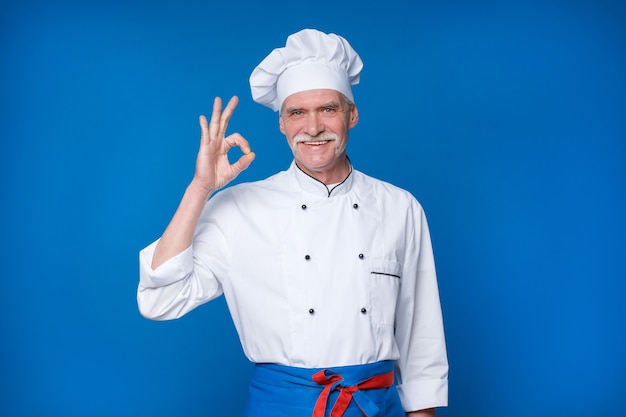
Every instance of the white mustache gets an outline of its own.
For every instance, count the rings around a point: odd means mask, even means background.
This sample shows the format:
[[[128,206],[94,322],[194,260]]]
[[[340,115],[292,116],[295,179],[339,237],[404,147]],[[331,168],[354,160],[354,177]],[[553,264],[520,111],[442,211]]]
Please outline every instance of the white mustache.
[[[323,132],[316,136],[312,136],[305,133],[301,133],[297,135],[293,138],[293,143],[295,144],[303,142],[312,141],[328,141],[337,140],[338,138],[337,134],[330,132]]]

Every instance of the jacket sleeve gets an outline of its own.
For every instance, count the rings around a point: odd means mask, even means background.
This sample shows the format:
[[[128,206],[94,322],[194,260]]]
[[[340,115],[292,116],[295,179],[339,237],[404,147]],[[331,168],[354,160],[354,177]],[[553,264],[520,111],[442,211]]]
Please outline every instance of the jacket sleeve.
[[[397,362],[398,389],[405,412],[437,407],[447,406],[448,396],[448,365],[441,308],[435,267],[429,231],[424,211],[417,201],[413,201],[407,220],[407,231],[406,248],[400,292],[396,312],[396,340],[401,354]]]
[[[155,320],[165,320],[176,319],[181,317],[198,306],[218,297],[223,293],[222,286],[217,277],[225,276],[227,269],[228,247],[220,226],[214,216],[208,214],[209,210],[205,208],[198,224],[192,245],[176,256],[170,259],[155,269],[151,268],[152,259],[158,240],[141,251],[139,255],[139,267],[140,277],[137,292],[137,300],[140,313],[147,318]]]

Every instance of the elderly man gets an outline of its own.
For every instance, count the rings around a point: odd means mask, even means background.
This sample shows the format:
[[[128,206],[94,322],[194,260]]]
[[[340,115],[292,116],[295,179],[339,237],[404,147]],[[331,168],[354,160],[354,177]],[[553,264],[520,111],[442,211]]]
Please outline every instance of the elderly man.
[[[434,416],[435,407],[447,406],[447,359],[435,268],[427,223],[422,207],[410,193],[355,170],[346,154],[348,132],[360,119],[351,88],[359,82],[362,60],[343,37],[306,29],[290,36],[283,48],[276,49],[251,73],[250,82],[254,100],[279,112],[279,126],[295,156],[289,169],[257,182],[236,185],[215,193],[250,165],[255,156],[246,140],[240,134],[225,135],[228,123],[238,102],[235,96],[222,111],[222,101],[216,97],[210,122],[200,116],[202,134],[195,175],[163,236],[140,253],[139,309],[145,317],[157,320],[176,319],[198,306],[224,294],[246,356],[256,364],[250,387],[246,416],[387,416]],[[244,155],[231,165],[226,153],[236,145]]]

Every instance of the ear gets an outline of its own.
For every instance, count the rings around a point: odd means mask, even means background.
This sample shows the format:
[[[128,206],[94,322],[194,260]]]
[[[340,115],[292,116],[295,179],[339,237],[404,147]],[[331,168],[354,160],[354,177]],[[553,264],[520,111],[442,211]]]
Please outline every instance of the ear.
[[[279,113],[279,128],[281,133],[284,134],[285,134],[285,130],[284,123],[283,119]]]
[[[357,124],[359,119],[358,110],[358,109],[355,103],[352,107],[349,117],[349,128],[353,128]]]

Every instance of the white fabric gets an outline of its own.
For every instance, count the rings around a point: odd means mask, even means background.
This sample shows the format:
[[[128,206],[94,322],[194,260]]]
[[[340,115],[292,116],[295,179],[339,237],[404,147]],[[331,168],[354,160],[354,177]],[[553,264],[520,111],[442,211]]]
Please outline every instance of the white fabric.
[[[354,102],[351,86],[360,83],[360,74],[363,64],[358,54],[343,37],[333,34],[328,34],[312,29],[305,29],[288,37],[285,47],[274,49],[253,71],[250,77],[250,83],[252,96],[255,101],[268,107],[275,111],[279,111],[285,98],[292,94],[302,91],[317,89],[332,89],[340,92]]]
[[[201,217],[192,247],[154,270],[150,266],[156,242],[140,252],[139,309],[146,317],[159,320],[178,318],[194,308],[224,293],[245,353],[250,360],[309,368],[361,364],[390,359],[397,360],[398,389],[406,411],[447,405],[447,362],[442,319],[433,257],[427,223],[422,207],[408,192],[353,170],[347,179],[329,193],[325,185],[300,171],[293,162],[290,169],[258,182],[238,185],[221,191],[209,200]]]

